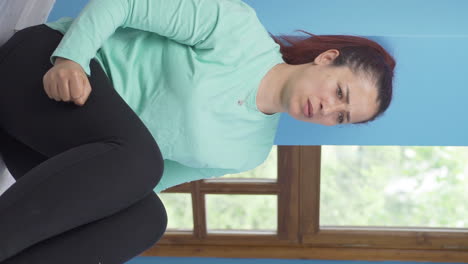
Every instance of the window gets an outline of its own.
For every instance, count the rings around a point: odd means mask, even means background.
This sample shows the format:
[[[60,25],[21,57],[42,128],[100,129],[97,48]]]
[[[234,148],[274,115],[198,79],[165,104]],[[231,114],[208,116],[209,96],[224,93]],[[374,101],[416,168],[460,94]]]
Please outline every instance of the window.
[[[173,256],[307,259],[364,260],[399,260],[461,262],[468,261],[468,234],[465,223],[466,211],[463,200],[455,207],[455,218],[463,218],[444,228],[424,222],[412,224],[406,220],[395,217],[392,223],[383,221],[381,216],[372,215],[380,210],[373,204],[381,201],[401,186],[415,190],[414,183],[401,182],[405,177],[399,174],[397,168],[388,166],[390,161],[405,164],[402,169],[424,171],[431,174],[427,165],[440,160],[428,160],[428,154],[407,148],[385,152],[385,147],[324,146],[322,152],[322,146],[275,146],[265,164],[241,175],[227,175],[221,178],[191,182],[168,189],[161,195],[163,200],[180,199],[179,206],[172,206],[167,211],[186,209],[177,220],[182,224],[176,229],[170,227],[160,242],[141,255],[148,256]],[[463,199],[467,181],[462,167],[449,156],[450,150],[439,151],[458,173],[455,178],[462,196],[453,199]],[[256,209],[263,208],[262,216],[271,214],[271,218],[260,216],[254,221],[244,221],[246,217],[235,219],[235,214],[231,210],[236,210],[245,216],[253,214],[242,209],[238,202],[253,204]],[[391,185],[380,179],[379,184],[385,186],[387,192],[372,190],[373,186],[362,179],[364,174],[377,177],[388,176],[398,184]],[[398,199],[387,204],[392,208],[400,208],[409,199],[398,200],[401,195],[394,195]],[[368,157],[387,158],[382,165],[378,165]],[[420,164],[412,163],[407,160],[411,156],[418,157]],[[433,169],[448,177],[442,165]],[[338,200],[331,204],[326,202],[334,199]],[[276,164],[273,171],[269,163]],[[434,201],[428,198],[423,203]],[[405,211],[396,211],[403,216]],[[341,186],[333,189],[333,184]],[[207,208],[217,208],[208,212]],[[461,152],[451,154],[459,156]],[[362,196],[365,190],[368,196]],[[440,214],[436,211],[428,214]],[[350,183],[357,183],[356,188]],[[222,222],[215,220],[222,217]]]
[[[322,226],[367,226],[441,228],[468,228],[468,208],[463,201],[468,200],[468,193],[466,189],[468,185],[468,166],[465,161],[468,160],[468,148],[462,147],[438,147],[388,146],[384,147],[374,146],[322,146],[321,183],[320,222]]]

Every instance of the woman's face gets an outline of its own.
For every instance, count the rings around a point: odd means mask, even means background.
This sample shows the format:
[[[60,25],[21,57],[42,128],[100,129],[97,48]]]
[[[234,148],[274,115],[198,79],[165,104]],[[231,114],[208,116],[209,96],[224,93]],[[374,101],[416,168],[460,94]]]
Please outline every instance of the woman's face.
[[[330,126],[340,124],[356,123],[370,119],[378,111],[377,94],[377,89],[375,83],[364,73],[355,74],[346,66],[335,67],[330,64],[339,54],[337,50],[329,50],[318,56],[314,62],[309,64],[295,74],[287,83],[282,97],[290,115],[297,120]],[[310,117],[308,113],[310,107]]]

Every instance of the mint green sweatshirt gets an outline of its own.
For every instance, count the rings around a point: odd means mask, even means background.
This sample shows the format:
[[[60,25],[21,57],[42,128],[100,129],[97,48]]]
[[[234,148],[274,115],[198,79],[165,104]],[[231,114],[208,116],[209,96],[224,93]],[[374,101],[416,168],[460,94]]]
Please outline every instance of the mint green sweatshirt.
[[[164,160],[164,172],[160,182],[153,190],[158,193],[167,188],[186,182],[248,171],[262,164],[266,159],[273,145],[280,114],[267,115],[258,110],[256,103],[257,92],[262,79],[273,66],[284,62],[277,43],[275,43],[259,20],[254,9],[240,0],[91,0],[75,19],[67,17],[44,24],[63,33],[64,37],[49,59],[54,63],[57,56],[78,62],[90,77],[90,59],[95,59],[101,65],[117,91],[147,127],[159,146]]]

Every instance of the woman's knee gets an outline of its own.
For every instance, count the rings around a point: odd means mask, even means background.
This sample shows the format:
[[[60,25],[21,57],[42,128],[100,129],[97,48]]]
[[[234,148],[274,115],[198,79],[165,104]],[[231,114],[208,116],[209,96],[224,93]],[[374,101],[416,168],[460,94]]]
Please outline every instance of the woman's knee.
[[[145,210],[144,221],[142,221],[141,226],[146,231],[144,241],[145,247],[149,248],[158,242],[161,238],[165,232],[167,227],[167,214],[164,206],[159,197],[153,192],[145,198]]]
[[[156,187],[160,180],[162,176],[164,169],[164,161],[162,157],[161,153],[158,147],[154,148],[151,148],[142,153],[142,160],[146,161],[147,169],[147,173],[150,177],[150,185],[152,189]]]
[[[0,47],[0,63],[4,61],[7,56],[14,50],[19,47],[22,43],[32,43],[37,44],[37,41],[42,42],[51,42],[58,43],[63,36],[60,32],[52,29],[44,24],[38,24],[40,25],[30,26],[22,29],[16,32],[4,43]],[[34,42],[29,40],[34,39]]]
[[[134,170],[132,175],[138,175],[138,178],[142,181],[146,188],[153,190],[159,182],[162,176],[164,169],[164,161],[160,150],[157,145],[149,144],[145,144],[134,142],[130,142],[124,143],[120,140],[116,141],[123,146],[123,151],[125,151],[127,159],[126,161]]]

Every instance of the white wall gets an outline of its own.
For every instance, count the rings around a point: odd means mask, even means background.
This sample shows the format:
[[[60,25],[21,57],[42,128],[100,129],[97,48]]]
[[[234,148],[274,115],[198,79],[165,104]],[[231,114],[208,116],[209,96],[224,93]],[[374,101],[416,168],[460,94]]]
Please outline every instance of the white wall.
[[[22,29],[26,27],[41,24],[45,22],[56,0],[0,0],[0,45],[4,44],[14,33],[14,32]]]

